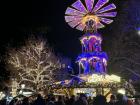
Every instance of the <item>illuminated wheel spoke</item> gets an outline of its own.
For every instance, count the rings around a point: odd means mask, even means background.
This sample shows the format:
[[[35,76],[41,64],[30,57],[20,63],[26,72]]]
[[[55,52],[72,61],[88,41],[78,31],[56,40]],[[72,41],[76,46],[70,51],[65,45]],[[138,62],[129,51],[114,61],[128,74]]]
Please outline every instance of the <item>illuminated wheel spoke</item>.
[[[67,15],[73,15],[82,16],[86,13],[83,13],[75,9],[68,7],[65,13]]]
[[[109,12],[107,13],[97,14],[97,16],[104,17],[115,17],[117,14],[117,12]]]
[[[82,31],[83,31],[85,27],[85,25],[81,24],[80,24],[75,28]]]
[[[76,2],[72,4],[72,8],[73,7],[80,11],[80,12],[87,13],[88,12],[85,7],[80,0],[77,0]]]
[[[73,28],[79,24],[80,24],[81,21],[80,20],[78,21],[74,21],[67,23]]]
[[[98,11],[97,12],[97,13],[101,13],[111,10],[116,9],[116,7],[113,3],[103,8]]]
[[[113,22],[113,20],[105,18],[100,18],[100,20],[104,23],[109,24]]]
[[[94,0],[85,0],[86,6],[89,12],[91,12],[93,8]]]
[[[96,12],[97,11],[103,6],[110,1],[108,0],[99,0],[95,6],[93,10],[93,12]]]
[[[66,22],[77,21],[81,20],[83,18],[80,16],[65,16],[65,18]]]
[[[99,22],[97,25],[98,28],[104,28],[105,26],[101,23]]]

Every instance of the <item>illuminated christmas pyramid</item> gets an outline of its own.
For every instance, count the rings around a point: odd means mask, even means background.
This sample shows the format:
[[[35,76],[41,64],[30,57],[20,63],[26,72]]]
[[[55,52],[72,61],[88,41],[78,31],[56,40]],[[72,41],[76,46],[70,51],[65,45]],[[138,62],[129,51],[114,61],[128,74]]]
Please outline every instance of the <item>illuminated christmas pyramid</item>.
[[[77,59],[77,61],[79,65],[79,74],[90,74],[95,73],[100,74],[104,74],[107,72],[106,68],[107,64],[107,60],[108,58],[106,52],[102,52],[101,43],[102,45],[102,39],[101,35],[97,32],[98,29],[103,28],[106,26],[103,24],[109,24],[113,22],[114,21],[110,18],[117,16],[115,15],[118,13],[113,11],[117,8],[116,7],[113,3],[111,4],[109,4],[109,0],[100,0],[96,2],[97,1],[91,0],[85,0],[85,7],[81,0],[77,0],[76,2],[71,5],[71,7],[68,7],[65,14],[66,14],[65,19],[68,24],[72,27],[85,32],[85,33],[80,39],[80,40],[82,47],[82,54],[79,55]]]
[[[80,40],[82,47],[82,54],[79,55],[77,59],[77,61],[79,65],[79,74],[88,74],[97,73],[102,74],[106,73],[107,59],[108,59],[107,56],[106,52],[102,52],[101,44],[102,42],[102,38],[99,33],[94,32],[90,32],[91,30],[89,32],[88,28],[89,29],[88,27],[86,34],[81,37]],[[94,21],[89,21],[89,25],[90,24]]]

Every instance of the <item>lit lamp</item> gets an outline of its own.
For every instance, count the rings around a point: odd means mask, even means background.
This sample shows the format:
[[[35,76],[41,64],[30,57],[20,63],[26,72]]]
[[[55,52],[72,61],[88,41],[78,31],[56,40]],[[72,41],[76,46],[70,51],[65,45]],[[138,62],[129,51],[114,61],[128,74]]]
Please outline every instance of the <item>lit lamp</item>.
[[[20,89],[19,94],[22,94],[24,92],[21,90]]]
[[[4,98],[6,95],[2,92],[0,92],[0,100]]]
[[[124,95],[126,93],[125,89],[119,89],[118,92],[119,93]]]
[[[25,88],[25,84],[21,84],[21,89],[24,89]]]
[[[117,82],[121,82],[121,78],[119,76],[115,75],[112,74],[110,77],[111,80]]]
[[[19,94],[23,94],[23,89],[25,89],[25,84],[21,84],[21,91],[20,89]]]

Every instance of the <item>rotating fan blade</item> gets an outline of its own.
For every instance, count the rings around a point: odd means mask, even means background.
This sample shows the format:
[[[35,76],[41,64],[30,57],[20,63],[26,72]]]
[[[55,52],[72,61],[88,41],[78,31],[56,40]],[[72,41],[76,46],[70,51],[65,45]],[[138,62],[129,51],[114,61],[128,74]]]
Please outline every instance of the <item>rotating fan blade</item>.
[[[117,12],[109,12],[107,13],[97,14],[97,16],[102,17],[115,17],[117,14]]]
[[[86,9],[80,0],[77,0],[76,2],[72,4],[72,8],[73,7],[80,11],[80,12],[87,13],[87,10]]]
[[[75,28],[82,31],[83,31],[85,27],[85,25],[81,23],[82,24],[80,24]]]
[[[85,0],[86,6],[89,12],[91,12],[93,7],[94,1],[95,0]]]
[[[66,22],[77,21],[82,19],[82,17],[80,16],[65,16],[65,18]]]
[[[93,12],[96,12],[97,11],[103,6],[110,1],[108,0],[99,0],[95,6],[93,10]]]
[[[109,24],[113,22],[113,20],[105,18],[100,18],[100,22],[101,21],[104,23]]]
[[[77,21],[72,21],[68,23],[72,28],[73,28],[82,22],[80,21],[82,20],[75,20]]]
[[[111,10],[116,9],[116,7],[113,3],[103,8],[98,11],[97,12],[97,13],[101,13]]]
[[[97,24],[97,28],[104,28],[105,27],[102,23],[98,22]]]
[[[68,7],[65,13],[67,15],[75,15],[82,16],[86,14],[84,13],[83,13],[75,9]]]

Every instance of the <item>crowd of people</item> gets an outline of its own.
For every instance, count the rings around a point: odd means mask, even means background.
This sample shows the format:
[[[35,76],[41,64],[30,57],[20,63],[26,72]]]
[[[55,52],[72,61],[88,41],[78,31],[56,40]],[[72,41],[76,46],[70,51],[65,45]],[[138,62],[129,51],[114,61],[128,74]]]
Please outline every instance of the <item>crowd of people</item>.
[[[2,100],[0,101],[0,105],[140,105],[140,100],[138,99],[133,100],[133,101],[129,99],[125,96],[121,94],[113,95],[111,95],[110,100],[111,101],[107,102],[106,97],[102,95],[98,95],[95,97],[94,98],[88,97],[84,94],[80,94],[79,96],[74,96],[74,95],[69,98],[70,97],[58,96],[50,95],[46,98],[44,99],[41,95],[37,95],[37,97],[36,98],[32,97],[25,97],[21,100],[17,99],[13,99],[9,104],[6,104],[6,100]]]

